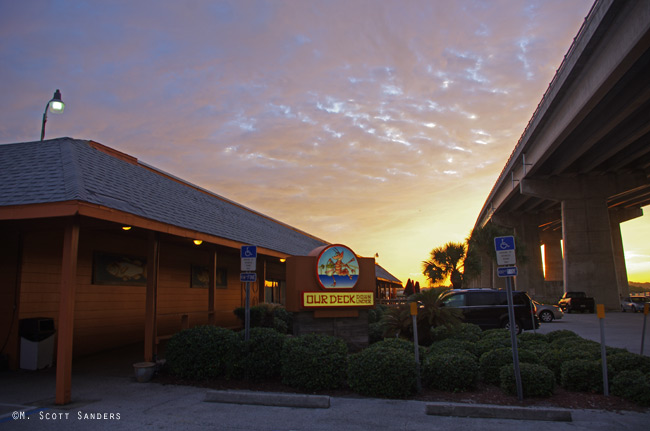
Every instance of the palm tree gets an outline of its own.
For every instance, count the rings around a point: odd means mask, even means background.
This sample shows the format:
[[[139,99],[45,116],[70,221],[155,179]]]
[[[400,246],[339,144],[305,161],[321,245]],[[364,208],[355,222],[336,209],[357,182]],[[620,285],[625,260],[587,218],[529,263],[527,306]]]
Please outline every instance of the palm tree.
[[[466,245],[462,243],[449,242],[443,246],[435,248],[430,252],[430,260],[423,262],[423,274],[434,284],[442,281],[449,277],[453,288],[458,289],[462,287],[463,277],[461,270],[463,266],[466,255]]]
[[[433,342],[432,338],[431,329],[434,327],[443,325],[449,327],[454,327],[462,322],[462,313],[459,309],[453,308],[440,307],[438,300],[439,296],[448,289],[446,288],[430,288],[409,296],[409,302],[418,302],[418,312],[416,320],[418,328],[418,344],[428,346]],[[384,328],[384,337],[398,337],[412,340],[414,332],[412,325],[413,320],[410,312],[410,308],[409,304],[403,304],[399,306],[391,308],[384,314],[382,321]]]
[[[432,288],[423,290],[419,293],[413,295],[410,299],[419,303],[419,307],[417,319],[419,328],[421,324],[428,329],[443,325],[449,327],[456,326],[462,322],[462,313],[459,309],[447,307],[441,307],[438,299],[442,293],[446,292],[448,288],[443,287],[441,288]]]

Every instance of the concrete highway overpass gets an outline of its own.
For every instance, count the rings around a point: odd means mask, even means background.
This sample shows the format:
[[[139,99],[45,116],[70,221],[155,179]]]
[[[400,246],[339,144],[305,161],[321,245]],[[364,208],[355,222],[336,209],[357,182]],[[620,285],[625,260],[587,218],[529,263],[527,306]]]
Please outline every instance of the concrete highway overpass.
[[[514,229],[517,239],[525,248],[528,258],[525,264],[519,266],[516,287],[539,296],[553,298],[568,290],[583,290],[610,309],[619,309],[619,297],[628,295],[627,278],[619,223],[644,215],[642,208],[650,202],[650,0],[623,1],[617,0],[597,0],[590,12],[489,195],[477,219],[476,226],[483,226],[489,221]],[[488,264],[475,286],[485,287],[498,285]],[[546,279],[543,271],[540,244],[545,244]]]

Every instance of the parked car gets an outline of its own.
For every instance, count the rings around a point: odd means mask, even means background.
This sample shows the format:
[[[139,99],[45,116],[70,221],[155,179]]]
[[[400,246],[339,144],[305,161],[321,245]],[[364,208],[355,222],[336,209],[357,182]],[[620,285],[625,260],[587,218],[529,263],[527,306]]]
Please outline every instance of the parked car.
[[[563,296],[559,301],[558,305],[562,310],[563,312],[580,311],[582,312],[587,311],[594,314],[595,306],[595,302],[593,297],[588,297],[585,292],[580,292],[574,291],[572,292],[565,292]]]
[[[537,315],[541,322],[547,323],[562,318],[564,314],[560,308],[556,305],[546,304],[542,304],[534,300],[533,299],[533,304],[535,308],[535,314]]]
[[[507,292],[503,290],[483,289],[455,289],[443,293],[438,300],[441,307],[451,307],[461,309],[465,322],[478,325],[482,329],[509,328]],[[515,329],[518,334],[523,330],[530,330],[539,328],[539,318],[531,313],[531,300],[525,292],[513,291],[513,302],[515,314]]]
[[[621,311],[626,312],[626,311],[637,312],[642,312],[644,308],[646,302],[646,298],[642,297],[628,297],[621,301]]]

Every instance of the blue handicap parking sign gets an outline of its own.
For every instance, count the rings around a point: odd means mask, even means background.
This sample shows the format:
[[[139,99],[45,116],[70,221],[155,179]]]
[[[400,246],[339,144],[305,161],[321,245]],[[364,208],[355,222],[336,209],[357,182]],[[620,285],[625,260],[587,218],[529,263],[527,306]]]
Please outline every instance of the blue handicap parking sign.
[[[504,236],[502,237],[494,237],[495,249],[497,251],[514,250],[515,248],[515,241],[513,236]]]
[[[256,258],[257,254],[257,247],[252,245],[248,245],[246,246],[242,246],[241,249],[241,257],[244,258]]]

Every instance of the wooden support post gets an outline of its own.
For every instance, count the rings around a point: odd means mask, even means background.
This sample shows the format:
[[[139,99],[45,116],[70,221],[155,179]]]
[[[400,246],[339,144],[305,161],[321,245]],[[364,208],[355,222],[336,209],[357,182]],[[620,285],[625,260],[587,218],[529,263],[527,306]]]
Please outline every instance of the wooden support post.
[[[157,352],[156,347],[157,325],[156,321],[157,309],[157,287],[160,246],[159,234],[156,232],[149,232],[147,268],[146,303],[145,317],[144,352],[144,360],[149,362],[153,361]]]
[[[74,324],[75,295],[77,280],[77,266],[79,235],[79,221],[75,218],[68,223],[64,230],[60,296],[58,326],[58,339],[56,373],[56,390],[55,403],[59,405],[68,404],[71,400],[71,373],[73,346]]]
[[[214,248],[210,259],[209,278],[208,308],[208,323],[211,325],[215,325],[215,305],[216,283],[217,261],[217,252]]]

